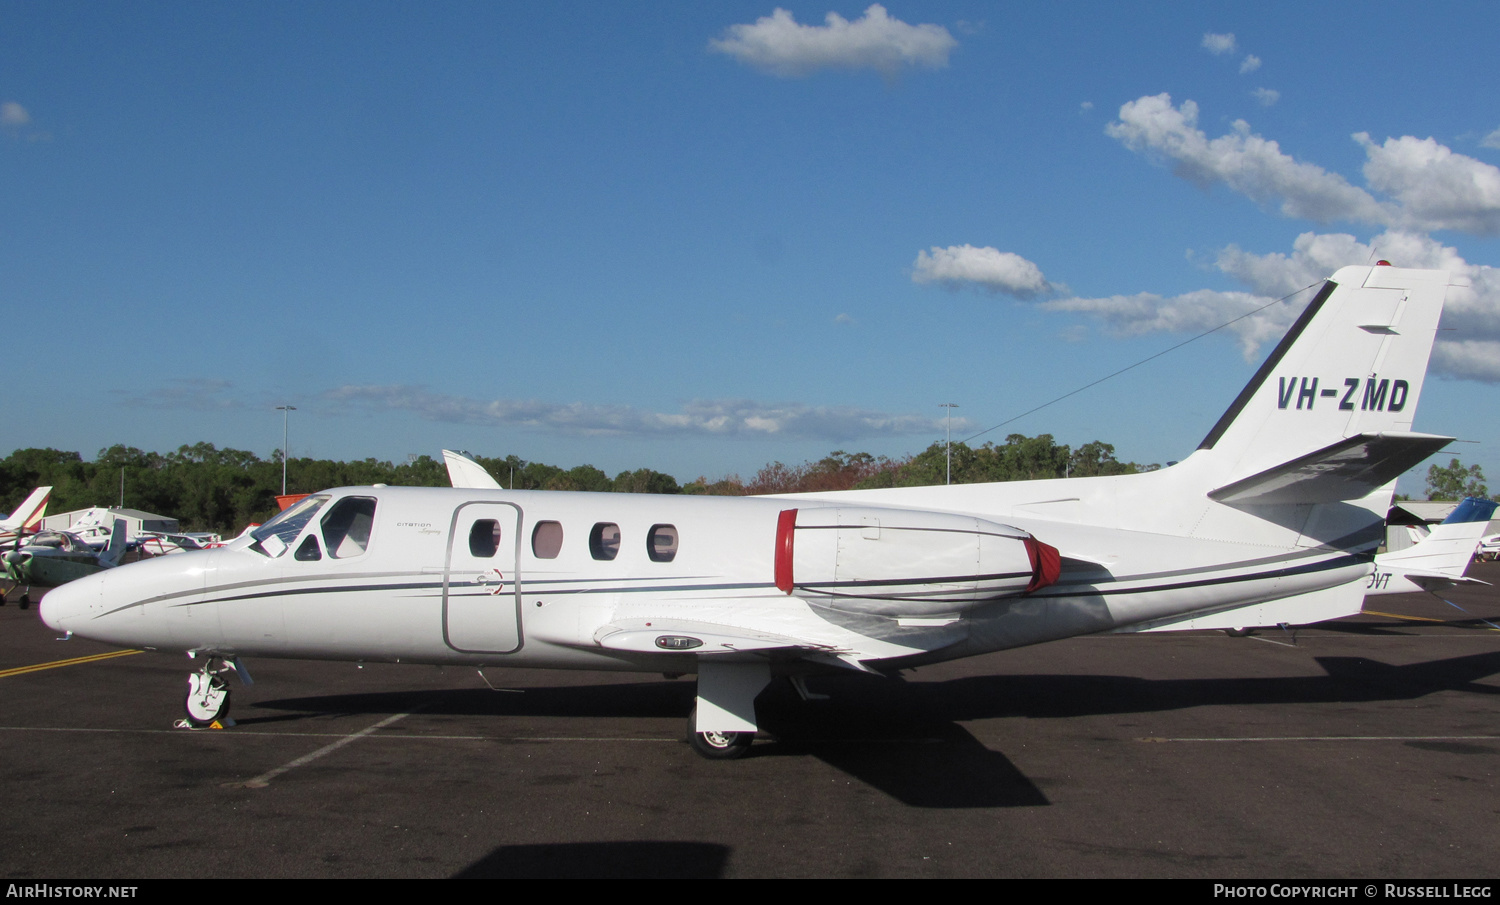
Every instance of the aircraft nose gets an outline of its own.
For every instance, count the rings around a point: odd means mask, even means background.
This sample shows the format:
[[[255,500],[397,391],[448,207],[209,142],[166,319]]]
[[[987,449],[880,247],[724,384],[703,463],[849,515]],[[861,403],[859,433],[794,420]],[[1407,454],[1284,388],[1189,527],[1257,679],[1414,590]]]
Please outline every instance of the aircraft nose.
[[[53,588],[44,595],[39,605],[39,615],[43,622],[54,630],[67,632],[76,630],[81,622],[89,617],[92,610],[96,610],[100,603],[103,580],[101,575],[90,575]]]

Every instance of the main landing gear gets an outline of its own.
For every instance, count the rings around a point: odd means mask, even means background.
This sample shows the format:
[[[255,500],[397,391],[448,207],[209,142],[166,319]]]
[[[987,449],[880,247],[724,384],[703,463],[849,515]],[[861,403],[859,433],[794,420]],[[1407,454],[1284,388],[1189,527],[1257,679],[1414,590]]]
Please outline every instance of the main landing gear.
[[[30,607],[31,599],[29,594],[30,588],[28,584],[18,599],[19,609],[26,610]],[[0,606],[4,606],[8,599],[8,595],[20,587],[20,582],[14,582],[10,587],[0,594]]]
[[[228,660],[215,656],[210,656],[201,668],[189,676],[189,688],[184,703],[186,727],[197,729],[206,728],[216,725],[234,725],[228,718],[231,694],[223,673],[234,672],[245,686],[253,683],[243,664],[238,659]]]
[[[748,752],[756,734],[755,731],[696,731],[697,719],[697,710],[696,705],[688,718],[688,740],[692,749],[701,756],[715,760],[726,760],[740,758]]]
[[[739,758],[748,752],[756,734],[754,699],[771,679],[769,661],[723,662],[715,658],[699,657],[697,700],[688,722],[688,742],[695,752],[708,759],[725,760]]]

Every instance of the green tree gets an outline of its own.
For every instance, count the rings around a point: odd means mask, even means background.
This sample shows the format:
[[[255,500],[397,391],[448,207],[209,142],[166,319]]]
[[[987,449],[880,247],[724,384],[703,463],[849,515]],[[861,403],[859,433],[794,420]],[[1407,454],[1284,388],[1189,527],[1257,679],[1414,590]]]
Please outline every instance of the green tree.
[[[651,493],[660,494],[676,494],[682,491],[674,477],[646,468],[633,471],[623,471],[613,480],[613,490],[617,492]]]
[[[1428,500],[1459,500],[1465,497],[1487,497],[1488,493],[1481,467],[1477,464],[1466,468],[1455,457],[1446,468],[1435,464],[1429,467],[1426,484]]]

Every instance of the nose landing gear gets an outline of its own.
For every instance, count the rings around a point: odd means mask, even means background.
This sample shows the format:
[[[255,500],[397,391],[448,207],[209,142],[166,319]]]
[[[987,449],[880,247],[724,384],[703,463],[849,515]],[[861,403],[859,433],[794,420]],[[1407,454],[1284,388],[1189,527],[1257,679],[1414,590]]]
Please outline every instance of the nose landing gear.
[[[189,675],[189,688],[184,703],[186,728],[200,729],[215,726],[225,727],[235,725],[228,718],[231,694],[223,673],[233,671],[244,685],[251,685],[252,681],[247,671],[238,659],[228,660],[212,655],[198,671]]]

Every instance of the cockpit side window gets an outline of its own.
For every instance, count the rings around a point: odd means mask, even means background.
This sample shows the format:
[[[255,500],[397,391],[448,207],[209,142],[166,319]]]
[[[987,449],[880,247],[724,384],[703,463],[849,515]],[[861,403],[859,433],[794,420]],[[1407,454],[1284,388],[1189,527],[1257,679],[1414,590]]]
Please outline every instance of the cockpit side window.
[[[330,498],[326,493],[307,496],[251,532],[251,536],[268,555],[275,557],[283,553]]]
[[[365,553],[368,548],[373,527],[376,499],[368,497],[345,497],[334,504],[321,521],[322,533],[330,557],[335,559],[356,557]]]
[[[316,535],[310,533],[298,547],[294,555],[296,561],[318,561],[322,558]]]

